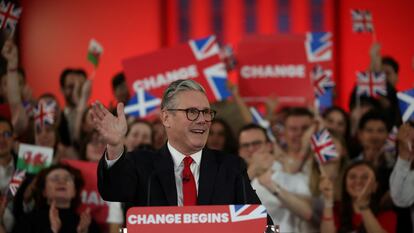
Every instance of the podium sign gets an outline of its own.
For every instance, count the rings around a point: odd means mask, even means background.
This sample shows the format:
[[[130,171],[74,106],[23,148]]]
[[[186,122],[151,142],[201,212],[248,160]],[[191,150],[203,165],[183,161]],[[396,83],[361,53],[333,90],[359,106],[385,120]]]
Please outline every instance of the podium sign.
[[[164,207],[137,207],[129,209],[127,215],[127,227],[128,233],[136,233],[140,232],[151,233],[169,232],[192,233],[209,233],[213,232],[217,233],[221,232],[226,233],[263,233],[267,223],[267,213],[265,207],[261,205],[217,205],[215,206],[188,206],[180,207],[176,206]]]

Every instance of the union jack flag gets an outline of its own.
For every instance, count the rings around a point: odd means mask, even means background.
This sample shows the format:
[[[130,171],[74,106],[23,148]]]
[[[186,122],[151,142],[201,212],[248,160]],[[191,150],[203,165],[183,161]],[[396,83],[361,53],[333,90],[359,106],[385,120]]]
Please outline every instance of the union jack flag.
[[[265,207],[262,205],[251,205],[245,204],[247,205],[231,205],[229,206],[230,210],[231,221],[234,222],[246,221],[256,219],[265,218],[267,217],[267,213]]]
[[[334,87],[335,85],[334,81],[332,79],[332,71],[330,70],[323,70],[323,69],[319,64],[312,69],[311,76],[314,89],[316,96],[320,96],[324,94],[327,90],[328,89]]]
[[[15,4],[2,0],[0,3],[0,30],[7,29],[11,31],[12,32],[14,32],[15,28],[20,16],[22,9],[15,6]]]
[[[386,77],[384,73],[382,72],[358,72],[356,73],[357,77],[357,95],[360,96],[367,95],[365,96],[377,97],[380,95],[385,96],[387,95],[386,82]]]
[[[208,58],[215,56],[220,56],[220,49],[215,36],[211,36],[196,40],[190,40],[189,45],[197,61],[205,60],[201,64],[201,61],[199,65],[200,70],[202,70],[208,84],[216,99],[219,101],[227,99],[231,94],[227,87],[227,74],[226,67],[224,62],[216,62],[213,64],[204,64]]]
[[[25,178],[26,174],[26,172],[25,170],[21,170],[21,171],[16,170],[10,182],[9,187],[10,191],[13,197],[16,194],[18,189],[22,183]]]
[[[352,27],[354,32],[362,33],[363,32],[372,32],[374,31],[372,15],[370,11],[366,10],[362,10],[356,9],[355,10],[351,10],[352,22]]]
[[[320,111],[318,112],[323,113],[326,109],[331,107],[332,105],[333,107],[333,99],[334,95],[333,90],[331,87],[330,89],[326,90],[324,94],[319,96],[316,96],[315,101],[315,107]]]
[[[270,122],[265,119],[255,107],[250,107],[249,109],[251,113],[253,118],[253,122],[259,125],[265,129],[269,138],[272,142],[275,142],[276,140],[273,134],[271,127]]]
[[[400,111],[401,113],[403,122],[411,121],[414,120],[414,89],[413,89],[406,91],[402,92],[398,92],[397,95],[399,102]]]
[[[125,114],[136,117],[140,117],[140,118],[144,117],[148,115],[159,107],[161,103],[160,99],[153,96],[146,91],[142,88],[141,88],[136,91],[136,95],[135,95],[130,99],[125,108]]]
[[[388,135],[387,139],[384,146],[384,151],[387,152],[393,153],[396,152],[396,143],[397,139],[398,129],[396,126],[394,126]]]
[[[45,124],[53,125],[55,121],[54,117],[55,117],[56,106],[56,102],[54,101],[47,101],[49,102],[44,102],[38,103],[38,105],[34,110],[34,116],[35,126],[42,129]]]
[[[311,140],[311,145],[312,149],[315,153],[315,157],[319,164],[323,164],[327,162],[338,158],[339,156],[334,143],[328,130],[324,129],[312,135]]]
[[[333,45],[332,40],[332,33],[328,32],[316,32],[312,33],[307,33],[305,44],[305,47],[307,56],[307,60],[310,62],[319,62],[330,61],[332,58]]]

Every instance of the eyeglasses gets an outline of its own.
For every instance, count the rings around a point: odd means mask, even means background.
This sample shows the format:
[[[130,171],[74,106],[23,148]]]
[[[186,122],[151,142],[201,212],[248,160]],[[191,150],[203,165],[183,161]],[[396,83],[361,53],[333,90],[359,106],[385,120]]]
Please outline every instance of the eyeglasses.
[[[74,182],[74,177],[72,176],[51,176],[53,177],[48,177],[48,179],[47,180],[52,182],[55,183],[61,182],[66,183],[70,183]]]
[[[203,118],[204,116],[205,121],[210,122],[213,120],[216,114],[216,111],[211,109],[206,109],[200,110],[196,108],[189,108],[185,109],[166,109],[169,111],[184,111],[186,114],[186,116],[189,121],[193,121],[197,120],[201,111],[203,114]]]
[[[254,148],[256,148],[264,144],[265,142],[261,140],[258,140],[250,142],[246,143],[243,143],[239,145],[239,148],[242,149],[247,149],[252,146]]]
[[[13,135],[11,131],[5,131],[1,133],[0,134],[0,135],[4,137],[6,139],[10,139],[12,136]]]

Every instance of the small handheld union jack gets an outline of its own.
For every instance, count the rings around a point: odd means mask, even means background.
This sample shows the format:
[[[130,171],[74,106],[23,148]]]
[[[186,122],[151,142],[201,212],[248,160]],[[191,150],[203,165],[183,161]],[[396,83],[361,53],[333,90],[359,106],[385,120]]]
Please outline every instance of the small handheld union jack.
[[[329,70],[324,70],[319,64],[312,69],[311,76],[315,94],[317,97],[320,96],[324,95],[326,91],[330,88],[332,88],[336,85],[332,79],[332,72]]]
[[[37,107],[34,110],[34,119],[36,128],[43,128],[45,124],[52,125],[53,125],[55,121],[54,117],[55,117],[56,101],[50,101],[48,102],[43,102],[39,103]]]
[[[17,8],[16,5],[10,2],[5,3],[7,2],[3,0],[0,3],[0,30],[8,29],[9,30],[13,33],[14,33],[16,25],[20,17],[21,12],[22,10],[21,8]]]
[[[374,32],[374,29],[372,16],[371,12],[367,10],[363,10],[355,9],[356,10],[351,10],[352,22],[352,27],[353,31],[358,33],[367,32]]]
[[[335,145],[329,132],[327,129],[324,129],[320,131],[315,133],[311,138],[311,147],[315,154],[315,158],[318,162],[320,164],[324,164],[329,161],[337,159],[339,155],[336,149]]]
[[[381,95],[382,96],[386,96],[387,94],[386,83],[386,78],[385,73],[381,72],[358,72],[356,73],[357,77],[357,95],[360,96],[368,96],[376,98],[377,97]]]
[[[25,178],[26,174],[26,172],[25,170],[21,170],[21,171],[16,170],[10,182],[9,187],[10,191],[13,197],[16,194],[18,189],[22,183]]]

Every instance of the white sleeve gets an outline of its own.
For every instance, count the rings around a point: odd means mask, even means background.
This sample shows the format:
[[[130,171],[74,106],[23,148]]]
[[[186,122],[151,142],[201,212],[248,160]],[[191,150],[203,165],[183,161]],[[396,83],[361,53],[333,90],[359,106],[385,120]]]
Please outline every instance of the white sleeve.
[[[411,161],[402,160],[399,156],[395,165],[392,173],[390,177],[390,192],[392,199],[397,206],[402,207],[407,207],[411,206],[414,202],[414,171],[410,169],[411,165]]]
[[[108,207],[109,211],[108,212],[107,223],[118,224],[122,224],[124,220],[122,208],[120,202],[108,202]]]
[[[116,159],[110,160],[107,158],[107,152],[105,149],[104,155],[105,161],[107,165],[107,168],[109,168],[113,166],[119,159],[124,152],[124,148],[123,151],[118,155]]]

